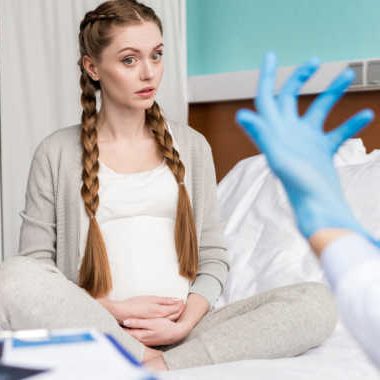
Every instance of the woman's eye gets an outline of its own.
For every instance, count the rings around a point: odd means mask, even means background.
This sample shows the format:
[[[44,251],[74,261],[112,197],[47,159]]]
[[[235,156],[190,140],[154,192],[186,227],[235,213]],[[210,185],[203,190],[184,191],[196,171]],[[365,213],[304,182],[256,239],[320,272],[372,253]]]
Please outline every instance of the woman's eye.
[[[160,61],[163,55],[163,53],[164,52],[160,51],[153,54],[153,59],[156,61]]]
[[[130,65],[134,63],[135,57],[129,56],[131,57],[128,57],[124,58],[122,62],[128,65]]]

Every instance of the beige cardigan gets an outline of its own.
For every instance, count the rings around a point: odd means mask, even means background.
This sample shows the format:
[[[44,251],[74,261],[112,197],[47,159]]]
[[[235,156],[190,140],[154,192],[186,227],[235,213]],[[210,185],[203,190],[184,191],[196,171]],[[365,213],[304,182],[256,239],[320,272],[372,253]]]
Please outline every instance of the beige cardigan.
[[[80,224],[80,210],[82,199],[80,194],[82,167],[81,163],[82,151],[80,140],[81,125],[76,125],[58,130],[47,137],[39,144],[33,156],[28,179],[25,203],[25,209],[19,214],[22,218],[18,254],[34,257],[57,266],[69,280],[77,283],[78,267],[80,255],[80,230],[87,231],[89,223],[88,217]],[[186,169],[185,182],[193,208],[199,246],[199,268],[197,276],[190,288],[190,293],[197,293],[205,297],[211,307],[223,291],[229,267],[228,255],[223,234],[224,224],[220,221],[216,193],[216,181],[211,149],[204,136],[190,127],[170,122],[171,131]]]

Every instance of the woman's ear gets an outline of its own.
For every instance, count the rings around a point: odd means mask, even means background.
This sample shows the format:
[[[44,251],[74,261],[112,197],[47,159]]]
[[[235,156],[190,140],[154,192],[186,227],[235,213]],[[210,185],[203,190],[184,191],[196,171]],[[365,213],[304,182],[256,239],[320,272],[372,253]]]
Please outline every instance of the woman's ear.
[[[82,63],[84,68],[91,79],[95,81],[99,81],[100,78],[99,77],[97,67],[94,61],[90,56],[86,55],[84,55],[82,59]]]

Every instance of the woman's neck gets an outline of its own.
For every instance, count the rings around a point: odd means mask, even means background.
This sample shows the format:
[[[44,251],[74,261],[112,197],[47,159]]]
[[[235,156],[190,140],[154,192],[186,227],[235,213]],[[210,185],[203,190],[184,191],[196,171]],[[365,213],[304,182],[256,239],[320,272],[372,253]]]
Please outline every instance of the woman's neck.
[[[97,125],[98,133],[98,142],[114,143],[118,142],[131,142],[147,138],[151,135],[145,125],[145,110],[143,109],[132,110],[128,109],[119,110],[114,107],[106,107],[108,108],[101,107],[101,108],[98,114],[98,121]]]

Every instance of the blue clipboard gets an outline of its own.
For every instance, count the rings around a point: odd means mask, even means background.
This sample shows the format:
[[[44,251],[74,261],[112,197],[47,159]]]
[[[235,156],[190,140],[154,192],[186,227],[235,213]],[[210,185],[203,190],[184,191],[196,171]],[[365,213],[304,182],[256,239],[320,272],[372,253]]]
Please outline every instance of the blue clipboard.
[[[5,342],[5,353],[9,349],[17,355],[21,354],[25,349],[25,354],[21,355],[28,355],[29,350],[36,348],[37,352],[41,350],[58,348],[60,346],[68,346],[72,345],[86,349],[87,345],[108,343],[108,349],[111,354],[113,348],[119,357],[127,361],[131,367],[136,367],[141,373],[140,380],[159,380],[148,371],[144,372],[143,365],[129,352],[110,334],[105,334],[95,331],[88,330],[86,331],[69,331],[63,332],[59,330],[54,331],[42,330],[34,336],[32,330],[30,336],[15,335],[6,339],[9,342],[0,341],[0,353],[4,342]],[[17,367],[18,364],[10,362],[9,365]],[[33,367],[38,371],[40,368]],[[48,369],[40,369],[43,371]],[[61,347],[65,350],[67,348]],[[2,380],[1,375],[0,380]],[[14,379],[10,377],[9,379]]]

